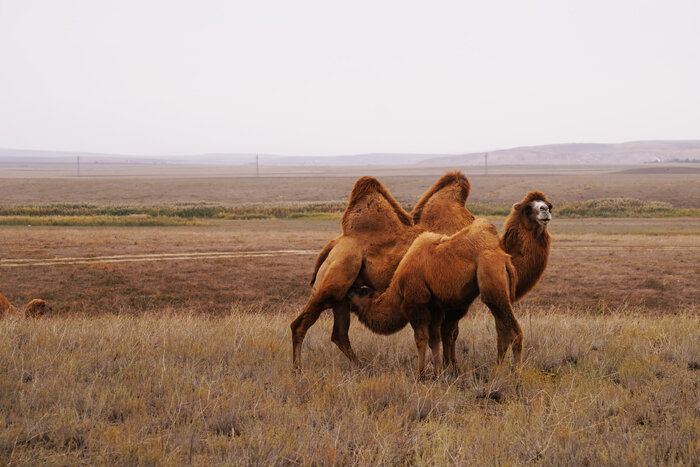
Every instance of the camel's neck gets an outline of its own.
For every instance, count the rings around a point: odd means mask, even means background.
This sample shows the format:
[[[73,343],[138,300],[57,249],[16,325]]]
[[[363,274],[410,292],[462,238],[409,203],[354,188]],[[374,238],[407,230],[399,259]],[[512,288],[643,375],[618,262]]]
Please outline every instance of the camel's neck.
[[[353,301],[357,308],[356,311],[358,318],[365,326],[375,333],[387,335],[395,333],[405,327],[407,323],[400,310],[401,302],[401,297],[398,291],[398,287],[391,287],[373,300],[367,298]]]
[[[504,251],[512,256],[512,262],[517,272],[518,280],[516,291],[516,300],[520,299],[534,287],[541,277],[547,265],[551,246],[551,238],[545,227],[539,226],[528,227],[527,220],[520,216],[512,214],[506,221],[504,234],[501,240],[501,245]]]

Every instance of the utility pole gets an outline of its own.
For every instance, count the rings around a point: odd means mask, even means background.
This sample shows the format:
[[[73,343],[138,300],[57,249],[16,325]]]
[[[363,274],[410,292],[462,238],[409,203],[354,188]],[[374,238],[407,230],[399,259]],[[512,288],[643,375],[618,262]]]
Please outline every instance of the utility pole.
[[[487,156],[488,158],[488,153],[486,153],[484,154],[485,170],[485,176],[488,176],[488,163]]]
[[[80,177],[80,157],[78,154],[77,159],[77,177]]]
[[[259,155],[256,154],[256,177],[259,177]]]

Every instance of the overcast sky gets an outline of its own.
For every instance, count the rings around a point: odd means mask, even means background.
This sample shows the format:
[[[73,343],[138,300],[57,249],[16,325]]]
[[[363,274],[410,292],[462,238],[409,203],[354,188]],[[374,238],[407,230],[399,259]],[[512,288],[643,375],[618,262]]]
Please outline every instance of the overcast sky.
[[[321,155],[378,152],[455,153],[538,144],[574,142],[617,142],[646,139],[700,139],[700,1],[420,1],[206,1],[140,0],[136,1],[0,0],[0,147],[158,155],[230,152]]]

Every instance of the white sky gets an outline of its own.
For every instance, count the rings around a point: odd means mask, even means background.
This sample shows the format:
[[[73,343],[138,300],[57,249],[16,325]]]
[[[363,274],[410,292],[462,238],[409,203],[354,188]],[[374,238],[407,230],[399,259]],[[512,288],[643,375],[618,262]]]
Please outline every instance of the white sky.
[[[369,152],[457,153],[522,145],[573,142],[617,142],[645,139],[700,139],[700,1],[419,1],[290,1],[56,0],[0,0],[0,147],[140,154],[173,154],[215,152],[253,152],[283,154],[345,154]]]

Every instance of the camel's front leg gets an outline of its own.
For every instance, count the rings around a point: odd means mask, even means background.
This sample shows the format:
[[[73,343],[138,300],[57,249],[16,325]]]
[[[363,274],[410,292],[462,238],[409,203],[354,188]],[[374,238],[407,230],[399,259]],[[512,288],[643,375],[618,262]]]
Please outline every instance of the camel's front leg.
[[[503,361],[508,348],[512,344],[514,364],[518,372],[522,366],[523,331],[512,313],[512,309],[508,306],[496,311],[492,310],[496,324],[497,336],[497,361],[500,366]]]

